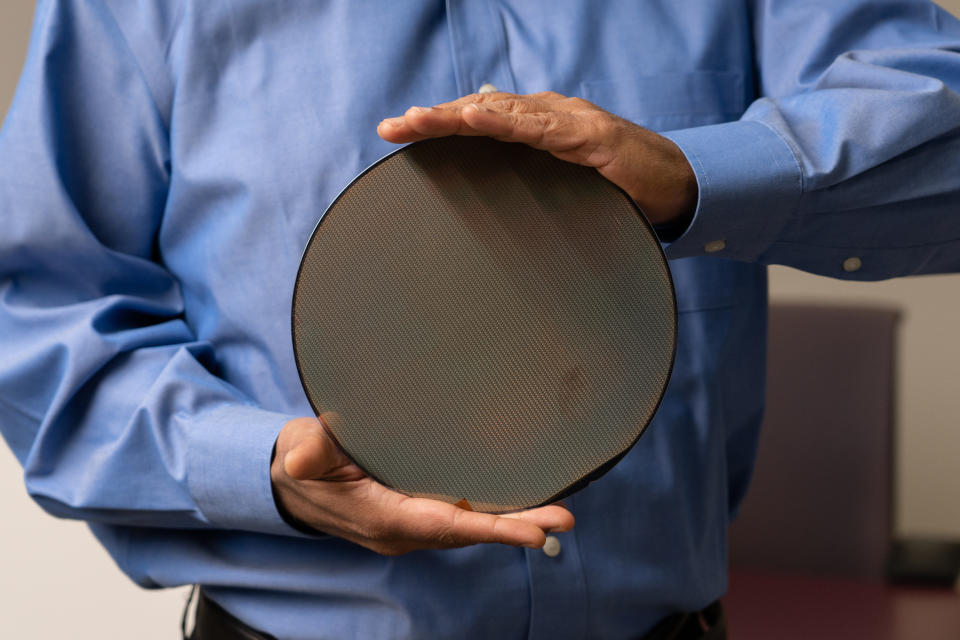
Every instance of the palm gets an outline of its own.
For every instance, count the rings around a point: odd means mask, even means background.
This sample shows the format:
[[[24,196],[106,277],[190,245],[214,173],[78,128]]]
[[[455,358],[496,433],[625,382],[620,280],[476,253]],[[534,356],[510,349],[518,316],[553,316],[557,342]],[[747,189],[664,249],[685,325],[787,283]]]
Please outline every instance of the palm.
[[[280,505],[300,521],[319,531],[341,537],[386,555],[394,555],[422,548],[447,548],[492,542],[537,548],[544,544],[546,530],[569,530],[573,525],[573,517],[563,506],[553,505],[511,514],[499,515],[472,512],[441,501],[406,496],[383,485],[366,475],[333,444],[317,420],[305,418],[288,422],[279,439],[272,474]]]

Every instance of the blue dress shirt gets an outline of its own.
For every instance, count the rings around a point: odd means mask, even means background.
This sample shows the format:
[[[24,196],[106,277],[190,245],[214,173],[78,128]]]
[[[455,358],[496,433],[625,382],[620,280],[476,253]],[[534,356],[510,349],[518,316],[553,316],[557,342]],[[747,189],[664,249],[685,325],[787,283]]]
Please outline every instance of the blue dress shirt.
[[[0,138],[0,429],[22,464],[29,493],[54,516],[85,519],[124,572],[145,588],[198,583],[234,615],[281,638],[625,638],[638,636],[665,614],[702,607],[725,592],[726,527],[748,485],[762,413],[767,263],[779,263],[833,277],[867,279],[959,270],[960,259],[960,23],[921,0],[461,0],[406,2],[227,0],[40,0],[24,75]],[[491,545],[386,558],[334,537],[310,538],[290,528],[276,512],[269,479],[270,448],[286,420],[310,414],[293,362],[289,326],[290,294],[302,249],[324,208],[357,173],[394,148],[375,135],[379,119],[474,92],[485,82],[518,94],[548,90],[579,96],[674,139],[689,159],[699,181],[699,203],[691,226],[667,247],[679,298],[679,344],[673,379],[653,425],[629,455],[602,479],[568,501],[578,525],[560,538],[560,554]]]

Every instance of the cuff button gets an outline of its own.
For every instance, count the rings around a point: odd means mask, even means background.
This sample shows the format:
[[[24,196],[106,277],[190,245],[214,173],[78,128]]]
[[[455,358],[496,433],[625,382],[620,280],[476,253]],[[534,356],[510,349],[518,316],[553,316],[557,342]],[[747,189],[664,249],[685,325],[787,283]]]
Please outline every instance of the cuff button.
[[[843,261],[842,268],[847,272],[855,272],[859,270],[862,266],[862,260],[858,257],[850,257]]]
[[[714,240],[709,242],[704,245],[704,251],[707,253],[715,253],[723,250],[726,248],[726,244],[724,240]]]

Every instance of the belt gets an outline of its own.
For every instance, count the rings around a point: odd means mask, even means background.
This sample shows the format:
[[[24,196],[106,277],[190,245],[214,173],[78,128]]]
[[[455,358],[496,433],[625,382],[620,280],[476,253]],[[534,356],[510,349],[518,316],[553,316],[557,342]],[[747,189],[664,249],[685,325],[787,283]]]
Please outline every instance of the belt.
[[[198,599],[193,632],[189,640],[277,640],[274,636],[259,631],[238,619],[207,597],[205,593],[200,588]]]
[[[726,621],[720,602],[717,601],[700,611],[689,613],[678,613],[665,618],[639,640],[726,640]],[[276,640],[275,637],[257,630],[238,619],[210,599],[200,589],[197,606],[194,630],[189,640]]]
[[[699,611],[673,614],[662,620],[651,630],[638,640],[726,640],[726,618],[721,604],[718,600]]]

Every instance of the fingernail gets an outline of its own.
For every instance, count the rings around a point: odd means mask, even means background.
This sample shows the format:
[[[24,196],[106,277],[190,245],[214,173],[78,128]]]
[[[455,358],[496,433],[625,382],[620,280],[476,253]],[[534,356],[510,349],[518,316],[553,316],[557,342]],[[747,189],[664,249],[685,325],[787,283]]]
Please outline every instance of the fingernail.
[[[382,120],[380,124],[391,128],[395,128],[401,125],[403,121],[403,117],[393,117]]]
[[[472,103],[465,108],[470,109],[474,110],[472,111],[481,112],[486,112],[487,108],[484,106],[477,103]]]
[[[421,113],[433,110],[430,108],[421,107],[417,106],[412,106],[414,107],[410,107],[408,111],[410,111],[416,113]]]

